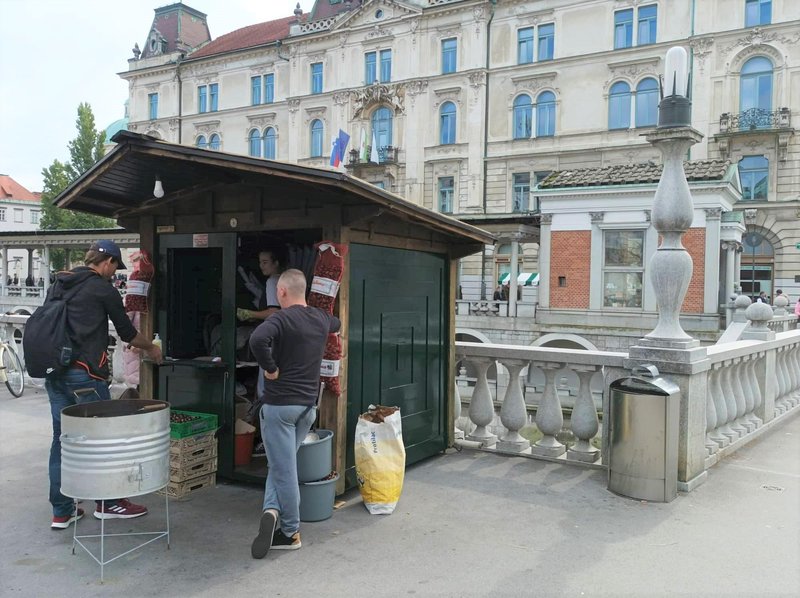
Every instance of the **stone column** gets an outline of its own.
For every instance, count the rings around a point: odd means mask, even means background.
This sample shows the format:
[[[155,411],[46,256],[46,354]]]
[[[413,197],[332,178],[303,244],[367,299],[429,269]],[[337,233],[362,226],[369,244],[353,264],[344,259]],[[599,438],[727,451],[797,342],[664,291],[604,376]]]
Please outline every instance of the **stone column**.
[[[518,266],[519,256],[519,242],[516,236],[514,236],[511,241],[511,259],[510,268],[509,291],[508,316],[513,317],[517,316],[517,303],[518,281],[519,270]]]
[[[704,313],[719,313],[720,263],[720,222],[722,211],[720,207],[705,209],[706,228],[705,243],[705,260],[704,267],[705,273],[704,296]]]
[[[534,362],[535,366],[543,370],[546,378],[546,384],[538,405],[536,416],[536,424],[543,436],[531,449],[533,454],[554,457],[558,457],[566,452],[566,447],[554,437],[563,429],[563,415],[555,384],[555,376],[558,370],[562,368],[564,364],[549,362]]]
[[[527,410],[520,383],[520,372],[530,362],[521,360],[507,360],[503,359],[502,364],[508,370],[509,380],[505,396],[501,408],[500,416],[502,424],[506,427],[507,433],[497,441],[496,449],[513,452],[522,452],[530,447],[530,442],[519,434],[519,430],[523,428],[528,422],[527,415]]]
[[[741,260],[743,249],[742,243],[736,243],[735,255],[734,272],[734,286],[737,293],[741,293]]]
[[[725,242],[721,245],[725,251],[725,267],[724,298],[726,302],[730,300],[731,297],[735,295],[735,290],[736,280],[735,276],[736,260],[736,253],[737,243],[733,242]]]
[[[484,447],[496,444],[497,437],[488,431],[487,427],[492,423],[495,414],[493,401],[487,379],[487,371],[494,360],[487,358],[474,358],[469,361],[474,364],[477,370],[477,376],[476,385],[473,391],[469,409],[469,418],[477,427],[467,436],[468,440],[480,442]]]
[[[543,213],[540,217],[540,236],[539,261],[539,278],[538,301],[540,307],[545,308],[549,308],[550,304],[550,272],[551,232],[552,214]]]
[[[2,279],[0,282],[0,296],[4,297],[7,296],[8,262],[8,246],[2,246],[2,263],[0,267],[0,276]]]

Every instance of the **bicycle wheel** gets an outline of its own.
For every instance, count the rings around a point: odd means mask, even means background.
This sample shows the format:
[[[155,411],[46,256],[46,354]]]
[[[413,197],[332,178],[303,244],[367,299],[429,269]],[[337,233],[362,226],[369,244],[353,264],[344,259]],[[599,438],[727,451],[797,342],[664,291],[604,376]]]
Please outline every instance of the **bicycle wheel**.
[[[15,397],[19,397],[23,394],[24,388],[24,371],[19,357],[11,346],[7,344],[2,352],[2,364],[5,369],[6,385],[11,393]]]

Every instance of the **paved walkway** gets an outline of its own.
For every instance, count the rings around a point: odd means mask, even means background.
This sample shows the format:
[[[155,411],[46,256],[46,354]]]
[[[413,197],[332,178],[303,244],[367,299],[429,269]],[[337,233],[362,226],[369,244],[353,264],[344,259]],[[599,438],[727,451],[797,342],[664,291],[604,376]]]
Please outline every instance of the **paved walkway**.
[[[370,516],[355,493],[346,494],[347,504],[328,521],[302,525],[303,547],[300,551],[270,554],[264,561],[251,560],[249,552],[259,515],[261,488],[224,484],[170,504],[172,548],[157,542],[106,566],[106,584],[99,585],[99,567],[84,553],[70,554],[71,532],[50,530],[46,464],[51,434],[47,395],[28,391],[20,400],[0,392],[0,500],[4,506],[0,522],[0,597],[281,596],[337,597],[384,596],[572,596],[798,596],[800,583],[800,417],[794,417],[711,470],[707,483],[667,505],[622,499],[605,490],[604,472],[484,453],[452,452],[409,468],[399,509],[391,516]],[[111,522],[112,531],[142,531],[163,525],[163,498],[146,496],[152,514],[138,520]],[[90,516],[81,521],[83,533],[99,528],[99,523]]]

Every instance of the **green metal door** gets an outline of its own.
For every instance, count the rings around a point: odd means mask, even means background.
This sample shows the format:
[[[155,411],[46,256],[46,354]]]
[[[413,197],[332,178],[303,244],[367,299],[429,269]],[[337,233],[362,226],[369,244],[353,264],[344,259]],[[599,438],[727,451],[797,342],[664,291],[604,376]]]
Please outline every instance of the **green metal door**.
[[[413,251],[352,244],[350,248],[350,284],[348,366],[347,463],[348,482],[352,483],[354,463],[353,436],[358,415],[374,404],[400,407],[408,465],[446,449],[445,417],[446,409],[445,377],[449,341],[446,337],[447,319],[446,259],[442,256]]]

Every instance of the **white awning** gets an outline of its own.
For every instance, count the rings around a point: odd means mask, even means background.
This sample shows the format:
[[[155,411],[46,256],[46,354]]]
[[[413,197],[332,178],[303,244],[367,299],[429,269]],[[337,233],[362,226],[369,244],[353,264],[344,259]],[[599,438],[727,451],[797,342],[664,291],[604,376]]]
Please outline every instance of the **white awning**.
[[[519,273],[517,280],[517,284],[521,286],[529,286],[538,284],[539,280],[539,273]],[[497,282],[502,285],[509,284],[510,280],[510,273],[504,273]]]

